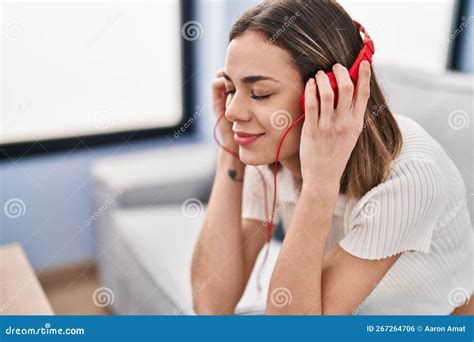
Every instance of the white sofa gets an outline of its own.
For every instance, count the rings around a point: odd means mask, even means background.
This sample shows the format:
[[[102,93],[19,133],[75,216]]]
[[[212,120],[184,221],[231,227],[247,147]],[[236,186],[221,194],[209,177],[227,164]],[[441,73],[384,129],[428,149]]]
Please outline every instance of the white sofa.
[[[100,213],[95,221],[98,245],[98,263],[101,286],[105,286],[111,289],[114,295],[113,310],[119,314],[156,314],[161,315],[184,314],[193,314],[190,269],[193,249],[199,233],[213,180],[217,148],[213,145],[179,145],[152,152],[139,153],[124,157],[108,158],[101,160],[95,164],[92,170],[96,203],[96,212]],[[238,309],[241,314],[251,313],[264,306],[266,293],[257,298],[255,275],[252,274],[249,288],[244,295]],[[197,211],[184,215],[182,205],[188,199],[192,200]],[[275,241],[270,251],[269,265],[273,264],[278,252],[280,241]],[[270,267],[261,279],[268,282],[271,275]]]
[[[204,216],[205,207],[213,181],[217,149],[216,145],[210,143],[197,145],[177,145],[152,152],[138,153],[99,160],[92,169],[97,216],[96,220],[98,265],[101,286],[109,287],[114,295],[113,310],[118,314],[193,315],[190,269],[193,250]],[[458,167],[464,178],[468,194],[472,192],[472,164],[473,152],[472,133],[474,84],[472,76],[453,73],[430,75],[388,66],[374,67],[393,112],[411,117],[420,123],[446,150]],[[278,239],[273,239],[270,256],[263,278],[264,292],[257,297],[256,282],[256,269],[252,274],[245,292],[235,312],[239,314],[261,314],[265,311],[266,291],[281,243]],[[182,203],[189,199],[201,205],[193,218],[183,214]],[[461,129],[455,129],[465,124],[459,121],[449,123],[448,119],[454,115],[471,122]],[[470,203],[471,220],[474,218],[474,209]],[[257,265],[261,263],[263,252],[258,256]]]

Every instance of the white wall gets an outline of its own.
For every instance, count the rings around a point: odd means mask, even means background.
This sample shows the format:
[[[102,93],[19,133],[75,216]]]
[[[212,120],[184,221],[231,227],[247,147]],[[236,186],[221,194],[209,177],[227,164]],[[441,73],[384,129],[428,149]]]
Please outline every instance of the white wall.
[[[391,0],[387,1],[373,0],[339,0],[338,2],[346,9],[353,19],[359,21],[368,31],[374,41],[376,51],[374,57],[374,63],[384,63],[400,65],[412,69],[434,72],[441,72],[445,70],[447,65],[448,49],[454,5],[454,0]]]

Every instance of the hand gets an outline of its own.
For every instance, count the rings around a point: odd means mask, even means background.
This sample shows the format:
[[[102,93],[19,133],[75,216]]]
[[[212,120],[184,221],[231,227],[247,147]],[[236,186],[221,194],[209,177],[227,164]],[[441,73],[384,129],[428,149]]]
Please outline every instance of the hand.
[[[216,120],[225,115],[226,107],[227,96],[225,93],[225,80],[223,76],[223,69],[217,70],[216,77],[212,83],[212,102],[213,110],[216,116]],[[233,138],[232,123],[224,117],[220,120],[218,127],[222,138],[222,144],[226,147],[233,150],[237,151],[238,147]]]
[[[300,145],[300,157],[303,182],[303,188],[307,187],[313,191],[315,184],[335,186],[339,191],[339,185],[342,175],[362,129],[364,117],[370,93],[370,80],[371,72],[369,63],[365,61],[360,64],[357,86],[355,90],[347,69],[340,64],[336,64],[333,68],[338,87],[338,100],[336,108],[334,108],[334,94],[327,75],[321,71],[317,73],[315,79],[311,78],[306,84],[305,93],[305,116]],[[317,90],[319,90],[320,100],[319,104],[316,95]]]

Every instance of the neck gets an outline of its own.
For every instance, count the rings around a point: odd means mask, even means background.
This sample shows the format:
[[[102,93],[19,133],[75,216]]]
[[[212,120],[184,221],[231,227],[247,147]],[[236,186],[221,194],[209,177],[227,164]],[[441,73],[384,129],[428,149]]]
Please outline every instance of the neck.
[[[297,188],[301,190],[302,182],[303,182],[301,172],[301,165],[299,155],[299,153],[294,153],[290,158],[283,160],[280,161],[281,164],[290,170],[293,176],[293,178],[296,184]]]

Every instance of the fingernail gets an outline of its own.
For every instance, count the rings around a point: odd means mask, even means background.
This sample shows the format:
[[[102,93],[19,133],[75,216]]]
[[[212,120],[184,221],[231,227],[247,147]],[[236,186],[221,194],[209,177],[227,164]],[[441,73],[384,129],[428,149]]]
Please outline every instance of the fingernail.
[[[324,71],[320,70],[317,72],[317,75],[323,75],[324,73]]]
[[[369,67],[369,62],[365,60],[361,62],[361,64],[364,69],[368,69]]]

